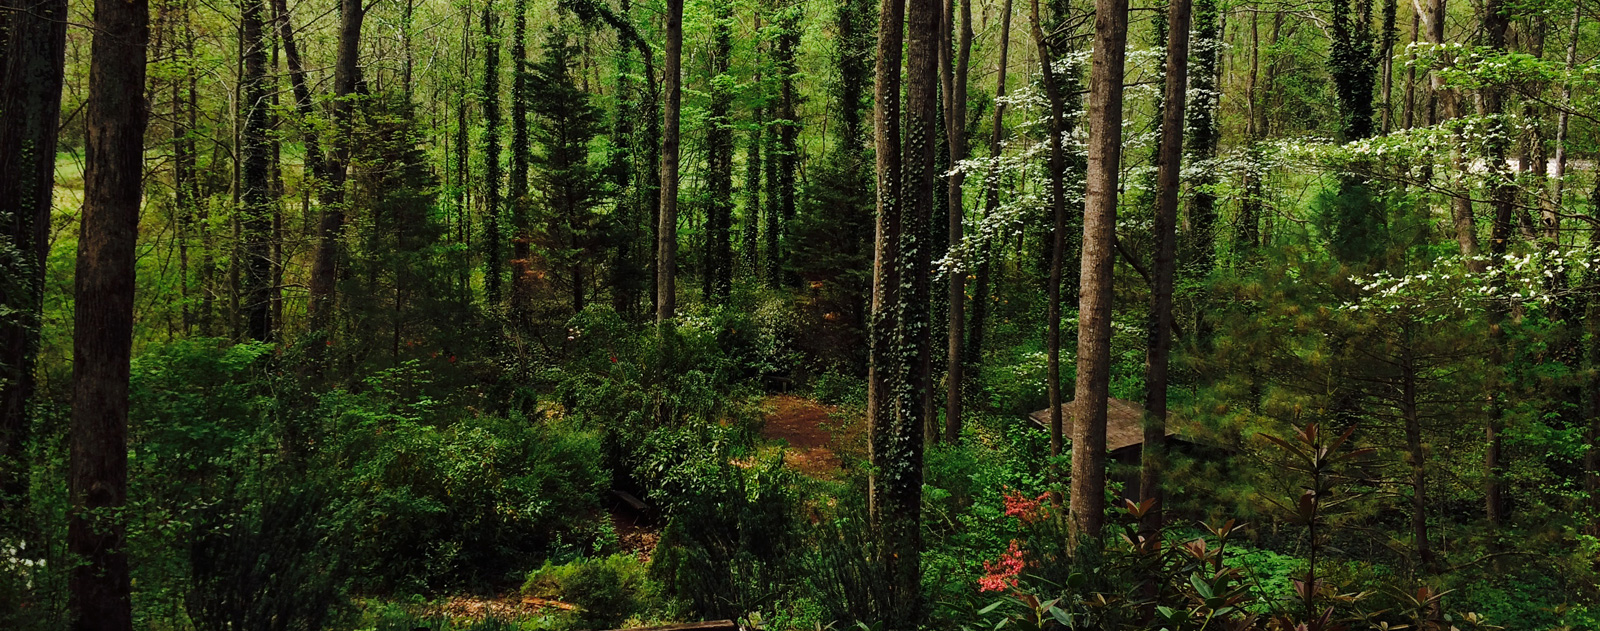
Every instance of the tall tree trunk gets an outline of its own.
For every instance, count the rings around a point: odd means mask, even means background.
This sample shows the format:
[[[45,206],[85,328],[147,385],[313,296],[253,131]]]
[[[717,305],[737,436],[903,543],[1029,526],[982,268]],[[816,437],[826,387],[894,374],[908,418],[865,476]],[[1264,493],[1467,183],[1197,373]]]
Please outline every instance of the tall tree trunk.
[[[271,316],[272,262],[272,238],[271,141],[268,135],[270,109],[266,62],[268,41],[264,27],[262,0],[241,0],[240,5],[240,30],[243,72],[241,77],[240,188],[240,230],[243,240],[243,295],[247,334],[252,340],[265,341],[272,339],[273,325]]]
[[[1387,134],[1391,129],[1393,114],[1391,101],[1393,82],[1393,50],[1398,38],[1398,32],[1396,24],[1398,4],[1398,0],[1384,0],[1382,18],[1383,22],[1380,37],[1378,56],[1381,65],[1380,74],[1380,99],[1382,104],[1380,128],[1381,133]]]
[[[511,212],[512,252],[509,268],[511,273],[511,290],[510,311],[515,322],[525,322],[532,297],[530,257],[530,247],[532,236],[528,209],[532,202],[529,198],[529,180],[530,146],[528,124],[528,108],[532,88],[529,84],[527,69],[526,34],[527,11],[526,0],[515,0],[513,10],[513,24],[510,51],[512,71],[511,110],[510,171],[508,175],[508,200]],[[574,271],[574,312],[581,311],[579,284]]]
[[[0,3],[0,12],[5,12],[5,30],[0,33],[0,152],[0,207],[11,214],[4,219],[3,236],[10,251],[5,256],[2,273],[8,281],[0,286],[0,302],[13,311],[0,321],[0,515],[21,504],[27,491],[25,453],[29,438],[29,407],[36,385],[34,369],[39,347],[50,214],[52,206],[59,113],[65,63],[67,7],[66,0],[6,0]]]
[[[1089,134],[1080,290],[1078,362],[1075,396],[1071,496],[1072,536],[1075,543],[1098,539],[1104,520],[1106,425],[1109,382],[1114,233],[1121,148],[1122,99],[1128,20],[1127,0],[1096,0],[1094,48],[1089,90]]]
[[[1003,0],[999,56],[997,61],[995,109],[992,120],[989,146],[991,165],[984,182],[985,193],[984,222],[987,223],[999,206],[1000,171],[999,160],[1002,148],[1004,114],[1006,110],[1006,83],[1012,16],[1012,0]],[[974,280],[975,285],[972,316],[965,357],[965,372],[976,374],[981,361],[983,338],[989,311],[990,277],[993,264],[991,258],[996,253],[986,225],[978,246],[979,255]]]
[[[751,278],[761,278],[760,227],[762,202],[761,191],[763,129],[765,125],[762,107],[756,106],[751,114],[753,124],[746,141],[746,167],[744,187],[744,208],[741,255],[745,272]],[[762,82],[759,73],[753,82],[758,85]]]
[[[127,431],[137,229],[142,194],[143,144],[147,115],[144,95],[149,16],[145,0],[96,0],[87,108],[83,206],[76,266],[70,447],[68,551],[81,562],[70,569],[69,613],[74,631],[132,631],[130,580],[123,509],[127,496]]]
[[[948,238],[950,258],[948,292],[948,318],[946,395],[944,439],[952,443],[959,439],[962,424],[963,360],[963,346],[965,335],[965,296],[966,264],[960,254],[964,237],[964,214],[963,187],[966,173],[957,168],[949,180]],[[950,165],[956,168],[967,156],[968,150],[966,132],[969,65],[973,38],[971,0],[960,0],[959,32],[954,68],[949,63],[949,51],[942,46],[946,121]],[[953,15],[946,15],[946,29],[953,29],[957,24]],[[947,11],[955,4],[955,0],[946,3]]]
[[[663,128],[661,158],[660,210],[657,247],[657,303],[656,320],[658,325],[664,325],[675,316],[676,294],[675,280],[677,245],[677,216],[681,94],[681,75],[683,0],[667,0],[667,22],[663,76],[666,100],[663,116]]]
[[[708,251],[705,296],[710,303],[724,304],[731,294],[732,272],[731,228],[733,205],[733,161],[734,145],[731,115],[733,95],[730,85],[732,77],[728,76],[733,49],[732,36],[732,6],[730,0],[718,0],[715,4],[714,48],[712,58],[712,72],[717,78],[713,83],[711,104],[707,126],[709,156],[710,200],[708,210]]]
[[[1172,334],[1178,195],[1181,180],[1191,4],[1189,0],[1175,0],[1169,4],[1166,30],[1168,35],[1157,180],[1158,195],[1154,216],[1155,251],[1148,344],[1145,371],[1146,391],[1140,481],[1141,502],[1150,501],[1154,504],[1142,517],[1141,530],[1146,534],[1158,532],[1163,520],[1163,496],[1161,486],[1164,477],[1167,415],[1168,373]]]
[[[503,202],[501,191],[500,96],[500,39],[496,33],[498,15],[493,8],[494,0],[489,0],[485,5],[482,16],[482,23],[485,51],[481,99],[484,115],[484,127],[481,137],[484,156],[483,194],[484,212],[484,252],[486,301],[491,308],[497,307],[501,301],[503,275],[501,209]]]
[[[310,277],[308,310],[312,340],[310,346],[313,364],[320,370],[325,351],[322,347],[332,343],[337,268],[341,246],[340,237],[345,222],[344,191],[350,153],[350,139],[354,105],[352,101],[360,78],[359,59],[361,30],[365,12],[363,0],[341,0],[338,52],[335,62],[332,111],[333,133],[329,158],[324,163],[326,179],[318,183],[321,188],[320,200],[322,207],[315,253]]]
[[[774,286],[798,284],[798,279],[785,269],[789,251],[787,230],[796,213],[796,179],[799,153],[798,142],[799,124],[797,112],[798,98],[795,81],[798,70],[796,58],[801,35],[799,5],[780,7],[776,25],[779,31],[775,42],[774,59],[779,81],[779,96],[774,124],[778,140],[775,155],[768,158],[776,163],[778,178],[775,186],[769,186],[768,195],[777,199],[777,216],[769,219],[769,227],[776,227],[776,233],[768,238],[769,249],[770,279]]]
[[[1215,253],[1216,196],[1213,188],[1217,182],[1216,167],[1211,164],[1216,158],[1219,136],[1217,116],[1220,106],[1220,83],[1217,79],[1223,43],[1221,36],[1221,10],[1217,0],[1197,0],[1193,5],[1195,38],[1193,56],[1194,71],[1190,79],[1194,102],[1187,110],[1187,149],[1190,164],[1199,170],[1190,183],[1191,195],[1188,206],[1188,236],[1186,273],[1203,280],[1215,269]],[[1196,336],[1203,340],[1206,334],[1204,313],[1197,313]]]
[[[1050,106],[1049,151],[1050,188],[1053,223],[1051,234],[1051,251],[1046,309],[1047,392],[1050,409],[1050,454],[1058,456],[1064,448],[1062,399],[1060,371],[1060,330],[1063,272],[1066,255],[1067,211],[1065,187],[1066,161],[1063,137],[1066,131],[1065,96],[1056,81],[1056,73],[1053,68],[1055,58],[1044,30],[1038,0],[1032,0],[1031,29],[1041,64],[1041,74]],[[1062,15],[1055,18],[1064,21],[1066,16]],[[1059,476],[1053,473],[1054,481],[1059,481]]]

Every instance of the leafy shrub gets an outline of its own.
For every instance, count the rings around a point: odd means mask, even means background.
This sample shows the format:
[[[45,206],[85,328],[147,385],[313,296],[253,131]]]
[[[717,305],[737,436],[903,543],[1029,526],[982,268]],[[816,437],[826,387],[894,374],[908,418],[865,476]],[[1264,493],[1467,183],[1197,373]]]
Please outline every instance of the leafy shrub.
[[[696,471],[699,484],[678,486],[680,497],[670,505],[671,517],[652,560],[651,571],[660,581],[668,594],[684,601],[692,612],[707,617],[737,618],[751,611],[770,610],[782,592],[778,588],[793,577],[790,560],[799,542],[796,521],[795,473],[783,467],[776,457],[750,458],[738,465],[714,454],[686,468]]]
[[[584,628],[614,628],[631,616],[643,613],[654,604],[658,589],[636,557],[629,555],[612,555],[604,558],[583,558],[559,566],[547,561],[544,566],[528,575],[521,591],[526,595],[570,603],[579,607],[577,622]]]

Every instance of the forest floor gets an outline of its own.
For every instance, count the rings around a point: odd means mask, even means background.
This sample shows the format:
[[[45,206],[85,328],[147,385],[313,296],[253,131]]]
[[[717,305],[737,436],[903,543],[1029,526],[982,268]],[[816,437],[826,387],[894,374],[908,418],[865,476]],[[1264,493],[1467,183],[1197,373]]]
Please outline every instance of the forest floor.
[[[803,474],[818,479],[835,479],[843,467],[841,454],[851,455],[859,451],[864,435],[862,424],[840,414],[838,409],[803,397],[787,394],[768,396],[762,403],[768,410],[762,436],[769,441],[782,441],[788,445],[784,460],[786,465]]]

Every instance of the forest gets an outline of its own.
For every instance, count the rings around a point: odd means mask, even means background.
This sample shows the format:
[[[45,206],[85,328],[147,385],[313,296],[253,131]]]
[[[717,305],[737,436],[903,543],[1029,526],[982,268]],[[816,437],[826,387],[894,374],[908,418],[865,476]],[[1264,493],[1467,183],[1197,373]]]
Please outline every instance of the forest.
[[[0,629],[98,631],[968,630],[1359,631],[1600,630],[1600,0],[0,0]]]

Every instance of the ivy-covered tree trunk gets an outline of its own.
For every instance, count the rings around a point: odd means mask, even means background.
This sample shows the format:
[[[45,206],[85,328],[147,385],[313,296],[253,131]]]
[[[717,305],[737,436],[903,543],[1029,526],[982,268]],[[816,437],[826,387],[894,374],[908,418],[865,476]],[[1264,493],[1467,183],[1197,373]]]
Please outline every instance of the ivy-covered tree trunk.
[[[1188,242],[1185,273],[1202,279],[1210,274],[1215,265],[1215,227],[1217,219],[1215,186],[1218,180],[1215,164],[1219,135],[1217,116],[1220,103],[1219,65],[1221,61],[1221,17],[1218,0],[1196,0],[1193,4],[1193,22],[1195,39],[1191,55],[1192,73],[1188,73],[1192,101],[1186,109],[1188,162],[1199,167],[1190,181],[1190,198],[1188,206]]]
[[[67,6],[66,0],[6,0],[0,3],[0,12],[6,12],[4,30],[0,32],[0,207],[4,241],[0,249],[0,301],[11,313],[0,319],[0,515],[22,502],[27,490],[24,457],[29,438],[29,408],[36,386],[34,369],[39,347],[50,214],[52,206],[60,105],[65,63]]]
[[[711,63],[713,72],[711,102],[707,121],[710,200],[708,210],[708,252],[705,279],[707,301],[714,303],[724,303],[731,293],[732,271],[731,228],[733,205],[733,130],[731,118],[733,78],[728,74],[733,50],[732,37],[732,8],[730,0],[718,0],[714,6],[713,50]]]
[[[87,128],[82,211],[74,283],[73,361],[69,471],[68,552],[80,562],[70,567],[68,613],[73,631],[132,631],[131,586],[126,535],[128,400],[133,328],[137,226],[141,203],[147,107],[144,98],[149,15],[145,0],[96,0],[85,123]]]
[[[483,129],[480,140],[482,147],[484,164],[482,177],[484,214],[483,235],[483,247],[486,301],[491,308],[500,305],[503,270],[500,215],[502,203],[500,155],[501,151],[500,136],[501,117],[500,112],[500,40],[496,33],[498,15],[493,9],[494,1],[489,0],[482,11],[482,25],[485,54],[480,98],[483,110]]]
[[[240,231],[243,237],[246,332],[252,340],[265,341],[272,339],[272,248],[273,198],[270,180],[271,146],[268,134],[270,108],[266,61],[268,42],[265,33],[262,0],[241,0],[240,34],[242,51],[240,153]]]
[[[528,209],[531,203],[529,196],[529,180],[530,146],[528,124],[528,110],[531,97],[527,70],[526,31],[526,0],[516,0],[513,4],[513,22],[510,52],[512,70],[509,171],[507,182],[508,202],[511,213],[512,253],[510,261],[511,285],[510,310],[516,320],[525,321],[532,297],[530,257],[531,225]]]
[[[1164,512],[1162,487],[1166,468],[1168,371],[1172,334],[1178,195],[1181,179],[1188,65],[1191,1],[1174,0],[1169,4],[1165,29],[1167,35],[1156,188],[1157,196],[1153,220],[1155,247],[1152,275],[1151,307],[1145,368],[1146,395],[1141,454],[1140,501],[1153,503],[1141,519],[1141,533],[1153,534],[1161,530]]]
[[[1127,0],[1096,0],[1093,56],[1090,75],[1088,156],[1082,254],[1070,513],[1072,518],[1070,531],[1075,543],[1098,539],[1104,522],[1106,435],[1109,383],[1114,234],[1122,140],[1121,129],[1128,18]]]
[[[798,140],[800,128],[797,112],[799,101],[795,80],[798,72],[797,51],[800,41],[800,4],[780,8],[776,21],[778,34],[774,43],[774,64],[778,74],[779,88],[776,119],[773,123],[778,135],[777,152],[768,159],[777,161],[777,178],[776,187],[769,187],[768,195],[778,198],[777,234],[769,238],[769,247],[770,279],[775,286],[797,284],[799,280],[785,270],[789,250],[787,227],[794,218],[796,210],[797,174],[799,153]],[[769,218],[769,227],[774,224]]]

